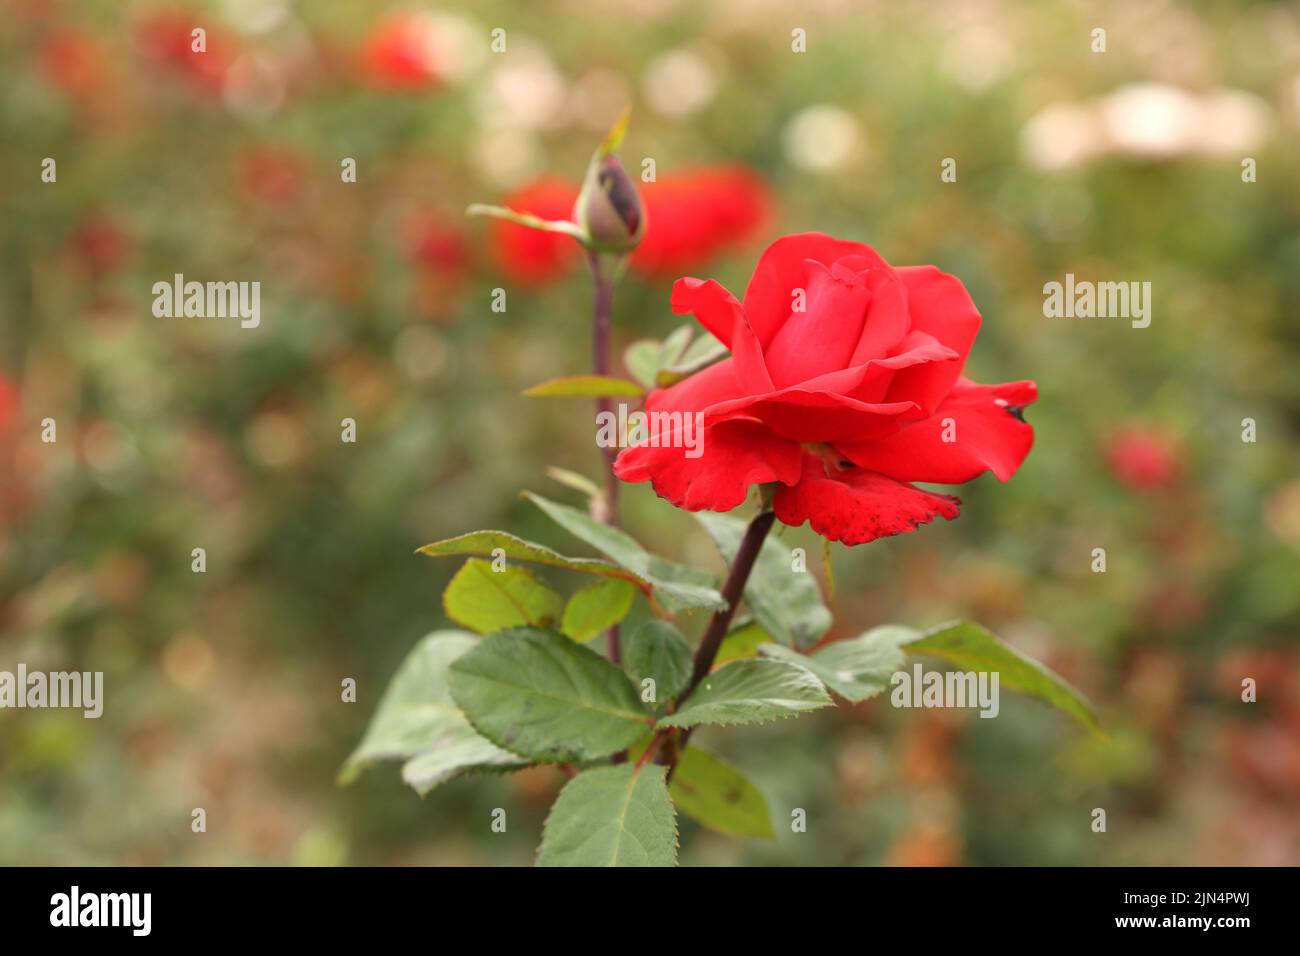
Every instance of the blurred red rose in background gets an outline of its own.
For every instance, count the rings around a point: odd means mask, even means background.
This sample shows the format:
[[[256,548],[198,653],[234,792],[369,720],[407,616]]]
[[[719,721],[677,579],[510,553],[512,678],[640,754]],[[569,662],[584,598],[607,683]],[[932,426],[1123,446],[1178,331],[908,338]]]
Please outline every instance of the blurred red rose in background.
[[[69,238],[69,246],[80,264],[91,276],[98,278],[116,272],[125,261],[129,248],[129,242],[125,233],[115,220],[105,215],[93,214],[84,218],[76,225]]]
[[[1124,427],[1105,442],[1103,450],[1113,477],[1122,484],[1134,490],[1143,491],[1165,488],[1176,481],[1181,472],[1181,449],[1172,436],[1155,426],[1134,422]]]
[[[240,193],[251,200],[271,204],[290,203],[300,198],[304,179],[307,172],[305,160],[296,153],[286,149],[270,146],[260,146],[245,150],[235,161],[235,178]]]
[[[815,233],[784,236],[764,251],[741,302],[715,281],[686,278],[675,282],[671,302],[674,313],[691,313],[731,350],[732,356],[646,398],[649,413],[680,413],[677,424],[651,419],[648,439],[619,453],[615,471],[626,482],[651,481],[657,494],[685,510],[727,511],[741,504],[752,484],[777,483],[772,506],[781,522],[795,527],[807,521],[822,536],[851,545],[911,530],[937,517],[956,518],[959,499],[919,489],[910,482],[964,483],[990,469],[1003,481],[1015,472],[1032,447],[1033,431],[1020,414],[1038,395],[1031,380],[986,387],[960,376],[980,325],[980,316],[960,280],[931,266],[893,268],[869,246]],[[680,422],[697,413],[705,429],[692,448],[684,442]]]
[[[361,54],[361,66],[364,78],[369,85],[381,90],[416,92],[433,88],[440,82],[436,24],[426,15],[415,11],[403,11],[383,17],[364,41]]]
[[[448,281],[459,281],[467,274],[470,263],[470,249],[464,234],[458,229],[450,226],[444,218],[436,214],[421,212],[410,216],[404,225],[403,234],[409,259],[424,270]]]
[[[23,483],[19,480],[15,464],[20,402],[18,390],[4,375],[0,373],[0,534],[3,534],[11,514],[17,513],[18,505],[25,491]]]
[[[755,236],[770,217],[774,202],[767,183],[754,171],[739,166],[704,167],[669,175],[655,182],[640,185],[647,221],[647,233],[631,258],[631,266],[644,276],[658,278],[681,275],[682,270],[706,264],[720,253]]]
[[[563,276],[577,258],[579,247],[571,237],[529,228],[501,220],[494,220],[491,226],[490,243],[493,258],[510,279],[535,286]],[[506,197],[501,203],[512,210],[530,213],[547,220],[566,220],[571,217],[573,206],[579,194],[579,188],[562,180],[550,177],[537,180]]]
[[[103,77],[105,69],[105,55],[97,41],[84,33],[68,28],[61,28],[51,34],[40,44],[36,56],[37,65],[42,76],[53,86],[73,96],[82,97],[94,92]]]
[[[233,57],[229,39],[198,20],[196,15],[180,11],[154,10],[143,15],[136,23],[135,32],[136,45],[144,58],[157,66],[185,77],[196,87],[210,93],[219,93]],[[196,52],[193,31],[199,28],[204,30],[204,49]]]
[[[646,234],[631,255],[630,267],[649,279],[678,275],[684,269],[705,265],[720,253],[753,237],[771,216],[774,204],[769,187],[757,173],[740,166],[704,167],[666,176],[653,183],[637,183],[646,217]],[[540,284],[562,277],[577,259],[578,248],[571,238],[498,220],[493,223],[493,256],[505,273],[517,281]],[[501,201],[503,206],[551,220],[569,220],[580,188],[555,178],[543,178],[532,183]]]
[[[4,437],[17,420],[19,409],[19,396],[16,387],[10,383],[6,377],[0,374],[0,437]]]

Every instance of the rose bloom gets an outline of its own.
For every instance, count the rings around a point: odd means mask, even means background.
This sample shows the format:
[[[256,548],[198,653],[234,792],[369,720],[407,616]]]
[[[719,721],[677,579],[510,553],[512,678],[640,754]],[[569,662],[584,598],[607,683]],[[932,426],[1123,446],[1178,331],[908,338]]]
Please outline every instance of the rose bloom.
[[[130,243],[126,234],[115,219],[106,215],[92,214],[80,221],[69,235],[69,246],[79,264],[93,277],[102,277],[118,271],[125,261],[130,249]]]
[[[452,226],[443,218],[431,212],[417,212],[408,217],[402,229],[408,259],[431,274],[452,283],[457,282],[466,276],[471,265],[469,244],[461,230]]]
[[[9,430],[11,425],[17,422],[19,410],[19,393],[15,387],[0,373],[0,436],[5,435]]]
[[[135,26],[135,39],[137,47],[144,58],[164,69],[186,77],[192,85],[208,93],[216,93],[221,90],[227,70],[234,57],[231,43],[224,34],[219,33],[206,24],[195,22],[193,14],[172,10],[153,10],[140,17]],[[205,28],[205,48],[203,52],[193,50],[193,30],[200,25]]]
[[[1175,482],[1181,473],[1180,450],[1170,436],[1152,426],[1132,424],[1125,427],[1106,442],[1104,450],[1112,475],[1117,481],[1133,490],[1144,491],[1164,488]]]
[[[732,351],[730,357],[646,398],[646,411],[704,415],[702,450],[667,446],[674,435],[652,431],[648,441],[623,449],[616,462],[617,475],[628,482],[650,481],[657,494],[684,510],[728,511],[742,503],[751,484],[775,483],[773,507],[778,519],[791,526],[808,522],[822,536],[851,545],[912,530],[938,516],[956,518],[960,499],[919,489],[910,482],[963,483],[989,470],[1004,482],[1015,472],[1032,447],[1033,432],[1021,413],[1038,395],[1033,381],[981,386],[960,375],[982,320],[962,282],[932,266],[892,268],[868,245],[810,233],[782,237],[764,251],[741,302],[715,281],[684,278],[675,282],[671,302],[674,313],[691,313]]]
[[[17,388],[0,371],[0,538],[2,538],[7,520],[11,514],[19,514],[25,485],[22,475],[15,466],[16,450],[20,411],[20,397]]]
[[[107,56],[95,38],[70,28],[58,28],[40,44],[36,54],[36,60],[40,73],[50,84],[77,98],[92,96],[104,80]]]
[[[235,160],[234,175],[237,189],[242,196],[256,203],[275,205],[297,202],[301,198],[303,184],[309,173],[308,162],[294,151],[274,146],[256,146],[244,150]]]
[[[440,84],[436,26],[427,15],[419,12],[407,11],[392,14],[380,20],[364,42],[361,57],[364,76],[373,87],[390,91],[419,92]]]
[[[739,166],[722,166],[683,171],[640,186],[647,219],[646,236],[631,257],[630,266],[645,277],[658,278],[680,275],[682,270],[706,263],[721,252],[754,236],[769,217],[773,202],[767,183],[754,171]]]
[[[525,284],[540,285],[564,275],[576,259],[579,249],[572,238],[561,234],[541,231],[501,220],[494,220],[491,226],[490,243],[493,258],[509,278]],[[579,188],[557,178],[542,178],[505,198],[501,204],[515,211],[529,213],[548,220],[568,220],[579,192]]]

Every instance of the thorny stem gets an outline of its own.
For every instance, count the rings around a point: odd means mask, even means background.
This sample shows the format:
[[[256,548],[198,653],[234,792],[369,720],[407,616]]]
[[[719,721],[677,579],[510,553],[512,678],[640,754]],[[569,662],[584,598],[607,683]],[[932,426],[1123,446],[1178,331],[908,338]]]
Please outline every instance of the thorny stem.
[[[588,249],[587,258],[594,286],[592,341],[592,361],[593,373],[598,376],[607,376],[611,373],[609,351],[615,276],[604,275],[600,254]],[[602,447],[601,452],[604,463],[604,494],[598,510],[599,516],[604,523],[613,526],[618,525],[618,480],[613,469],[618,448]],[[609,659],[617,664],[621,658],[618,626],[614,625],[606,632],[606,646]],[[599,420],[606,418],[603,413],[612,412],[612,399],[606,395],[595,400]]]
[[[746,584],[763,543],[775,520],[775,512],[765,509],[750,522],[739,546],[721,593],[727,604],[726,608],[715,612],[695,654],[691,678],[685,690],[676,698],[671,709],[675,711],[692,693],[709,673],[735,614]],[[688,728],[677,741],[665,740],[673,731],[667,730],[659,732],[647,750],[647,754],[663,742],[671,779],[681,753],[687,746],[692,732]]]
[[[756,516],[748,525],[721,593],[727,604],[726,608],[715,612],[696,652],[690,682],[677,699],[678,704],[688,698],[709,672],[741,599],[747,581],[765,538],[775,519],[775,512],[766,510]]]

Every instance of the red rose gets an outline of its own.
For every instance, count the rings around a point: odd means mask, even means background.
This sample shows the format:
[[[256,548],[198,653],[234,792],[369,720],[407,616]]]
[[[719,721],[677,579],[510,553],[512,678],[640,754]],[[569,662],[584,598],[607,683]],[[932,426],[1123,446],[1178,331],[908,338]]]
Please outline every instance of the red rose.
[[[647,228],[645,236],[631,257],[630,264],[640,274],[654,278],[665,278],[681,274],[681,270],[706,263],[722,251],[754,236],[768,218],[773,202],[766,182],[754,171],[739,166],[704,167],[671,175],[640,187],[646,212]]]
[[[1176,442],[1167,434],[1154,427],[1131,423],[1107,441],[1104,450],[1113,476],[1121,483],[1134,490],[1143,491],[1164,488],[1174,483],[1181,473],[1180,450]]]
[[[432,275],[449,282],[457,282],[466,276],[471,264],[469,246],[462,232],[449,224],[441,217],[432,213],[420,212],[409,216],[404,225],[404,236],[407,253],[410,259]]]
[[[11,423],[17,421],[20,405],[18,390],[2,375],[0,376],[0,437],[8,432]]]
[[[301,198],[303,184],[309,173],[306,161],[295,152],[278,147],[260,146],[245,150],[236,160],[235,177],[239,191],[250,200],[271,204],[283,204],[296,202]]]
[[[427,15],[417,12],[398,12],[381,20],[366,39],[362,53],[362,68],[366,78],[372,86],[383,90],[413,92],[423,91],[438,85],[441,79],[438,58],[438,38],[436,25]]]
[[[129,251],[129,239],[114,219],[103,215],[91,215],[79,222],[69,237],[70,245],[78,261],[92,276],[101,277],[114,273],[121,267]]]
[[[1033,433],[1020,411],[1036,399],[1036,385],[1026,381],[985,387],[960,376],[979,327],[980,316],[961,282],[931,266],[892,268],[870,246],[811,233],[783,237],[764,251],[741,303],[714,280],[678,279],[671,300],[675,313],[690,313],[730,348],[732,356],[646,399],[647,412],[703,414],[703,450],[635,444],[620,453],[615,470],[627,482],[651,481],[657,494],[685,510],[727,511],[742,503],[751,484],[776,482],[773,507],[779,520],[793,526],[808,521],[820,535],[852,545],[911,530],[937,516],[956,518],[959,499],[918,489],[909,482],[962,483],[990,469],[1003,481],[1012,476],[1031,448]],[[672,425],[657,425],[651,417],[652,438],[666,445]]]
[[[666,176],[651,184],[636,183],[645,214],[645,233],[630,257],[630,266],[641,275],[651,279],[680,274],[681,270],[704,264],[720,253],[752,237],[770,215],[774,203],[766,182],[756,173],[742,166],[704,167]],[[536,285],[562,278],[577,260],[578,249],[570,237],[544,232],[500,220],[493,223],[493,256],[512,279]],[[501,201],[508,208],[553,220],[570,220],[580,189],[554,177],[537,180]]]
[[[136,24],[136,42],[144,57],[161,67],[187,77],[193,85],[210,93],[218,92],[222,87],[226,73],[235,56],[232,45],[226,36],[204,26],[204,51],[194,50],[193,30],[203,25],[196,21],[192,14],[179,11],[153,10],[143,16]]]
[[[96,40],[74,29],[60,28],[41,43],[36,55],[36,60],[41,73],[48,82],[73,96],[82,97],[93,96],[103,82],[105,75],[106,55]]]
[[[564,235],[536,230],[502,220],[493,220],[491,244],[494,258],[511,279],[528,284],[540,284],[562,276],[576,259],[579,249],[573,239]],[[565,181],[552,178],[542,178],[503,199],[503,205],[510,209],[531,214],[547,220],[565,220],[570,218],[579,190]]]

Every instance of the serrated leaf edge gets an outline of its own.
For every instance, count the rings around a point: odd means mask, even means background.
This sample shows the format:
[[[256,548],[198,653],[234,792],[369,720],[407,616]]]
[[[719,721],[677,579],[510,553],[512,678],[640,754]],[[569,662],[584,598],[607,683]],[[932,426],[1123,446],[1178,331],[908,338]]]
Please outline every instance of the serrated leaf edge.
[[[528,754],[510,746],[480,726],[457,698],[454,686],[448,681],[448,690],[470,726],[482,737],[506,752],[517,755],[532,763],[551,764],[599,760],[626,748],[618,748],[599,755],[582,754],[557,750],[547,751],[542,754]],[[587,652],[605,663],[609,663],[605,658],[564,636],[559,635],[573,647]],[[649,728],[654,726],[654,716],[647,711],[641,715],[641,722]],[[621,716],[620,712],[586,706],[591,710],[610,715]],[[571,702],[566,699],[547,694],[539,694],[567,704]],[[456,666],[464,657],[455,659],[447,668],[450,673]],[[627,676],[620,668],[616,668],[621,676]],[[501,684],[508,688],[514,685]]]
[[[680,848],[680,829],[678,823],[678,807],[672,799],[666,777],[666,768],[650,763],[652,768],[664,773],[663,792],[669,806],[673,837],[673,866],[678,865]],[[534,856],[534,864],[539,859],[559,796],[553,804],[543,824],[543,834]],[[630,779],[630,785],[627,790],[628,799],[624,802],[624,819],[627,807],[630,803],[630,795],[634,791],[639,775],[646,767],[636,766]],[[565,787],[578,778],[574,777]],[[591,769],[605,769],[603,766]]]

